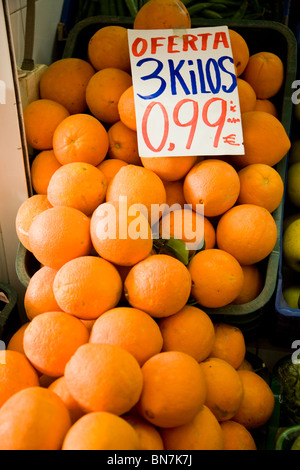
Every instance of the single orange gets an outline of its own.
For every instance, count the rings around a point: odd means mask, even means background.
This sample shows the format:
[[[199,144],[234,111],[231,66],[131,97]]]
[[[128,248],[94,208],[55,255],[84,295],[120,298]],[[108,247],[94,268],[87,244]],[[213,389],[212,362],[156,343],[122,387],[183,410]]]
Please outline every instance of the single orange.
[[[183,208],[186,203],[184,196],[183,187],[183,181],[185,180],[181,179],[183,180],[173,181],[163,181],[166,193],[166,204],[170,207],[174,204],[178,204]]]
[[[104,175],[106,179],[108,185],[115,175],[116,175],[120,168],[127,165],[128,164],[124,161],[120,159],[116,158],[105,158],[97,167]]]
[[[243,362],[245,358],[246,350],[246,345],[244,336],[241,330],[237,327],[233,325],[228,324],[219,322],[214,324],[215,336],[213,346],[211,350],[210,355],[212,357],[220,358],[228,363],[237,370]]]
[[[158,320],[158,324],[162,335],[163,341],[162,351],[171,351],[173,350],[185,352],[193,357],[199,362],[207,358],[212,350],[215,335],[214,326],[211,319],[203,310],[190,305],[186,305],[178,312],[173,315]]]
[[[103,125],[93,116],[86,114],[76,114],[70,116],[62,121],[55,131],[53,138],[53,150],[56,158],[62,165],[73,162],[82,162],[89,163],[96,166],[105,158],[108,150],[108,137],[107,132]]]
[[[86,89],[86,99],[89,109],[93,116],[94,116],[102,122],[109,124],[112,124],[120,120],[118,105],[119,100],[123,92],[132,85],[132,77],[128,72],[114,67],[108,67],[98,71],[94,75],[89,82]]]
[[[248,45],[246,41],[242,35],[233,29],[229,28],[229,35],[230,39],[233,58],[234,63],[237,77],[239,77],[244,71],[246,67],[249,60],[250,54]]]
[[[222,215],[218,223],[216,231],[217,241],[217,246],[221,249],[226,251],[236,258],[241,265],[245,265],[254,264],[264,259],[271,253],[275,246],[277,239],[277,228],[275,220],[268,210],[263,207],[252,204],[241,204],[235,206]]]
[[[119,117],[122,123],[132,130],[137,132],[137,126],[135,109],[134,90],[132,85],[125,90],[124,90],[119,99],[118,104],[118,109]]]
[[[65,370],[65,374],[66,384],[73,397],[86,412],[97,411],[104,411],[113,413],[117,415],[121,415],[127,412],[138,402],[143,386],[143,378],[140,366],[134,356],[125,349],[115,345],[102,343],[88,343],[79,347],[67,364]]]
[[[187,203],[191,205],[194,210],[197,211],[197,204],[201,205],[200,210],[202,209],[202,205],[204,205],[204,216],[209,217],[220,215],[225,212],[234,205],[239,195],[240,185],[239,179],[236,171],[232,165],[222,160],[216,159],[206,159],[197,163],[187,174],[184,181],[184,195]]]
[[[29,230],[31,225],[33,221],[39,214],[47,209],[50,209],[52,206],[49,201],[46,194],[34,194],[23,201],[19,207],[16,216],[16,232],[19,240],[22,244],[27,250],[31,251],[30,247],[29,238]]]
[[[126,277],[124,284],[125,295],[128,302],[131,306],[142,310],[154,317],[165,317],[174,314],[183,308],[189,298],[191,287],[191,276],[186,266],[179,260],[171,256],[163,254],[154,254],[146,258],[133,266]]]
[[[108,67],[112,67],[119,68],[127,72],[131,72],[128,38],[128,34],[127,29],[123,26],[114,24],[114,25],[103,26],[94,33],[90,39],[88,45],[88,57],[90,62],[97,71]]]
[[[275,53],[267,51],[261,51],[254,54],[250,55],[247,65],[243,73],[243,77],[253,88],[256,94],[257,98],[264,99],[268,99],[276,95],[283,85],[285,72],[283,63],[280,57]]]
[[[251,86],[247,81],[242,79],[243,78],[238,77],[237,80],[237,86],[239,98],[240,110],[241,113],[249,111],[253,111],[255,109],[257,100],[255,92]]]
[[[49,182],[47,193],[48,201],[54,206],[63,206],[72,207],[79,210],[90,217],[94,211],[105,199],[107,187],[107,182],[104,174],[97,168],[89,163],[77,162],[73,162],[61,166],[52,176]]]
[[[31,178],[32,186],[35,192],[39,194],[47,194],[47,190],[49,182],[53,174],[61,165],[56,158],[53,149],[42,151],[35,156],[32,162],[31,167]]]
[[[163,338],[159,327],[153,318],[149,315],[141,310],[130,307],[124,307],[120,306],[113,309],[108,310],[95,320],[94,324],[91,331],[89,341],[91,343],[103,343],[114,344],[123,348],[130,352],[136,359],[141,366],[151,357],[161,351],[163,343]]]
[[[256,372],[248,370],[239,370],[238,373],[242,382],[244,391],[243,398],[237,413],[233,416],[232,420],[245,426],[249,430],[256,429],[266,424],[271,417],[275,406],[275,397],[268,383]]]
[[[23,112],[24,123],[27,142],[33,149],[42,150],[50,150],[53,146],[53,137],[55,129],[70,113],[64,106],[52,100],[46,99],[40,99],[33,101],[26,106]]]
[[[51,63],[43,74],[39,84],[40,94],[41,98],[47,98],[55,101],[61,104],[67,108],[70,114],[82,113],[86,111],[87,107],[85,96],[86,87],[89,81],[94,74],[95,70],[90,63],[83,59],[70,57],[57,60]]]
[[[95,450],[118,450],[133,451],[140,450],[139,438],[136,431],[123,418],[111,413],[101,411],[99,412],[91,412],[86,414],[76,421],[68,431],[63,442],[62,450]]]
[[[268,112],[278,118],[279,116],[278,110],[274,103],[269,99],[261,99],[257,98],[255,108],[255,110],[259,111],[263,111]]]
[[[284,192],[284,183],[278,171],[270,165],[257,163],[248,165],[240,170],[238,173],[240,181],[240,191],[237,202],[239,204],[249,203],[250,204],[255,204],[264,207],[272,213],[280,204],[282,200]]]
[[[200,366],[204,375],[207,389],[205,404],[213,413],[215,415],[219,422],[231,419],[237,412],[242,402],[244,392],[243,388],[243,384],[238,372],[229,363],[222,359],[214,357],[210,357],[200,363]]]
[[[232,303],[236,305],[244,304],[250,302],[258,297],[262,291],[264,287],[265,282],[261,267],[257,264],[250,265],[241,265],[244,275],[244,281],[242,289],[239,295],[235,299]]]
[[[122,416],[134,429],[137,433],[139,438],[140,444],[140,450],[160,450],[164,450],[163,440],[158,429],[146,420],[139,416],[128,414]]]
[[[26,388],[39,385],[38,376],[36,370],[24,354],[21,352],[13,350],[0,350],[0,409],[8,399],[19,391]]]
[[[53,291],[53,283],[57,270],[47,266],[43,266],[35,272],[30,279],[24,295],[24,306],[26,314],[29,320],[31,320],[38,315],[50,311],[57,311],[61,310],[56,301]]]
[[[66,381],[64,376],[60,376],[51,383],[48,387],[48,389],[56,393],[62,400],[69,412],[72,424],[78,420],[82,416],[85,414],[73,397],[70,393],[66,385]]]
[[[54,280],[53,286],[53,290],[55,298],[62,310],[84,320],[92,320],[96,318],[107,310],[116,306],[120,300],[122,288],[122,283],[121,278],[115,266],[109,262],[97,256],[82,256],[65,263],[59,270]]]
[[[73,316],[59,310],[58,312],[46,312],[39,315],[32,319],[25,331],[23,343],[25,355],[38,371],[51,377],[59,377],[63,375],[66,363],[80,346],[88,342],[89,334],[87,329],[81,321]]]
[[[206,396],[206,385],[204,375],[197,361],[191,355],[178,351],[167,351],[155,355],[146,361],[142,367],[143,382],[143,386],[137,409],[146,420],[155,425],[164,428],[171,428],[185,424],[192,420],[201,409],[204,403]]]
[[[255,163],[263,163],[272,166],[276,165],[286,154],[290,148],[291,144],[289,137],[283,125],[278,118],[268,112],[255,110],[246,112],[241,115],[242,128],[243,132],[245,155],[235,155],[231,157],[232,162],[241,167]]]
[[[109,145],[108,154],[109,158],[117,158],[122,160],[129,164],[141,165],[141,161],[139,156],[137,136],[137,132],[131,129],[125,125],[122,121],[118,120],[118,121],[111,125],[108,130]]]
[[[21,390],[9,398],[0,410],[0,450],[60,450],[63,442],[64,437],[71,425],[70,415],[66,407],[60,398],[52,391],[39,386],[34,386]]]
[[[19,352],[23,354],[24,354],[23,339],[25,330],[29,323],[30,322],[26,322],[20,326],[13,334],[9,340],[8,344],[7,345],[7,350],[11,350]]]
[[[221,428],[219,423],[215,416],[207,406],[203,405],[201,409],[191,421],[184,425],[176,427],[160,429],[164,444],[164,449],[167,450],[224,450],[224,442]]]
[[[63,264],[72,259],[79,256],[87,255],[91,252],[90,224],[90,220],[87,216],[77,209],[70,207],[60,206],[56,206],[41,212],[33,221],[30,226],[28,234],[29,236],[29,244],[33,254],[38,261],[44,265],[51,267],[58,270]]]
[[[245,428],[245,426],[231,420],[220,422],[224,443],[224,450],[248,450],[258,450],[254,439],[250,431]]]
[[[218,248],[213,248],[200,251],[193,257],[189,263],[188,268],[192,281],[191,295],[202,307],[215,308],[219,308],[227,305],[233,301],[239,294],[242,288],[244,279],[242,268],[237,260],[234,256],[222,249]]]
[[[193,167],[197,160],[197,156],[185,156],[183,157],[142,157],[141,161],[144,167],[149,169],[155,172],[162,180],[167,181],[175,181],[180,180],[185,177],[189,170]]]
[[[191,19],[188,11],[183,2],[179,0],[150,0],[141,7],[135,17],[133,27],[135,29],[178,29],[182,28],[187,29],[191,27]]]

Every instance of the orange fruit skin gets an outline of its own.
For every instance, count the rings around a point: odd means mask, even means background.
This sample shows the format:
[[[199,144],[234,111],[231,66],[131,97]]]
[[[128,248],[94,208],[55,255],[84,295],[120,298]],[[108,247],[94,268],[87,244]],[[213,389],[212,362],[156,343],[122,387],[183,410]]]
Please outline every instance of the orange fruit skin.
[[[91,250],[90,227],[90,221],[88,217],[80,211],[72,207],[56,206],[44,211],[33,220],[28,233],[29,237],[29,243],[31,250],[38,261],[47,266],[58,269],[68,261],[76,257],[89,254]]]
[[[0,413],[0,450],[60,450],[65,435],[71,425],[70,414],[62,401],[53,391],[37,386],[33,386],[15,393],[1,408]]]
[[[271,52],[261,51],[254,54],[250,55],[247,65],[243,73],[243,77],[253,88],[256,94],[257,98],[264,99],[270,98],[276,95],[282,87],[284,79],[284,66],[282,61],[279,56]]]
[[[88,58],[96,71],[109,67],[114,67],[119,68],[127,72],[131,71],[127,28],[119,25],[109,25],[101,28],[93,34],[88,43]]]
[[[144,167],[150,169],[160,176],[161,179],[165,181],[177,181],[185,177],[185,176],[197,161],[197,156],[185,156],[183,157],[145,157],[140,159]]]
[[[191,27],[191,20],[188,11],[183,3],[179,0],[152,0],[144,4],[139,10],[134,20],[133,29],[178,29],[182,28],[187,29]]]
[[[224,442],[221,427],[215,416],[207,406],[203,405],[201,409],[191,421],[184,425],[172,428],[159,429],[162,436],[165,450],[224,450]]]
[[[48,185],[47,194],[48,199],[53,206],[63,206],[72,207],[79,210],[88,216],[90,216],[100,203],[104,202],[107,188],[107,182],[103,173],[93,165],[87,163],[77,162],[73,162],[61,166],[52,176]]]
[[[119,265],[132,266],[149,255],[152,249],[153,242],[151,229],[148,220],[142,212],[135,215],[131,215],[129,206],[113,202],[107,202],[98,206],[93,213],[91,219],[91,238],[93,246],[98,254],[103,258],[115,264]],[[136,221],[140,224],[138,229],[138,233],[132,233],[135,226]]]
[[[166,193],[166,204],[170,207],[174,204],[179,204],[183,209],[186,202],[184,197],[183,188],[183,178],[182,180],[174,181],[163,181]]]
[[[11,350],[19,352],[25,355],[24,351],[23,342],[24,332],[29,323],[30,322],[27,322],[17,329],[11,337],[7,345],[7,350]]]
[[[209,219],[194,211],[189,208],[185,207],[174,210],[172,208],[163,214],[159,224],[160,232],[162,238],[170,238],[170,237],[178,239],[186,243],[186,246],[191,252],[204,246],[206,249],[215,247],[216,239],[215,229]]]
[[[186,175],[184,181],[184,196],[188,204],[192,206],[193,210],[197,211],[197,204],[204,204],[204,216],[209,217],[217,216],[223,213],[233,206],[238,198],[240,187],[239,179],[236,171],[233,166],[223,160],[215,159],[207,159],[197,163]]]
[[[127,276],[124,282],[124,289],[126,298],[129,304],[133,307],[141,309],[150,315],[157,318],[171,315],[183,308],[189,298],[191,287],[191,278],[188,270],[185,265],[178,260],[168,255],[159,254],[149,256],[132,267]]]
[[[257,97],[255,108],[256,111],[263,111],[268,112],[275,116],[277,119],[279,116],[278,111],[276,107],[272,101],[268,99],[258,99]]]
[[[269,385],[261,376],[254,372],[249,370],[239,370],[238,373],[242,382],[244,391],[243,399],[237,412],[232,418],[232,420],[245,426],[249,430],[256,429],[267,423],[273,412],[275,404],[275,399],[272,391]]]
[[[275,221],[273,217],[268,210],[260,206],[249,204],[241,204],[232,208],[221,217],[218,223],[216,231],[217,240],[217,244],[219,248],[226,251],[236,258],[242,266],[256,263],[262,260],[268,256],[274,248],[277,240],[277,229]]]
[[[93,116],[94,116],[102,122],[109,124],[112,124],[120,120],[120,117],[118,109],[118,103],[120,98],[124,91],[132,85],[132,78],[129,73],[117,68],[111,67],[106,68],[98,71],[90,80],[86,89],[86,100],[89,109]]]
[[[213,248],[200,251],[192,258],[188,266],[188,269],[191,276],[192,282],[191,294],[194,298],[201,306],[211,308],[219,308],[229,304],[238,296],[242,288],[244,279],[242,268],[235,257],[221,248]]]
[[[70,113],[68,111],[64,106],[52,100],[46,99],[38,99],[28,104],[24,109],[23,114],[26,138],[28,145],[37,150],[48,150],[52,149],[52,141],[55,130],[61,121],[68,117]]]
[[[107,189],[106,198],[106,202],[119,201],[124,196],[127,200],[128,206],[135,204],[143,204],[148,219],[152,224],[156,222],[151,216],[151,209],[153,205],[163,205],[166,201],[166,192],[161,178],[152,171],[146,168],[136,165],[129,164],[119,170],[119,171],[111,181]]]
[[[89,343],[104,343],[117,345],[129,351],[136,359],[141,366],[151,357],[161,351],[163,343],[162,335],[158,325],[153,318],[141,310],[129,307],[116,307],[116,308],[108,310],[96,319],[92,328],[89,339]]]
[[[30,279],[24,295],[24,306],[26,314],[29,320],[32,320],[35,316],[48,311],[59,311],[61,310],[56,301],[53,291],[53,283],[57,270],[47,266],[43,266],[34,273]]]
[[[43,194],[47,195],[47,190],[50,179],[53,174],[61,165],[55,157],[53,149],[41,151],[33,160],[31,166],[31,179],[33,188],[35,192],[39,194]]]
[[[237,172],[240,179],[240,191],[237,203],[241,204],[245,203],[256,204],[264,207],[272,213],[281,203],[284,192],[284,184],[280,175],[276,169],[269,165],[256,163],[256,164],[248,165]]]
[[[223,436],[224,444],[224,450],[258,450],[254,439],[250,432],[242,425],[239,423],[229,420],[228,421],[224,421],[220,423],[221,428]]]
[[[99,412],[90,412],[81,417],[67,432],[62,446],[62,450],[140,450],[139,439],[137,433],[130,424],[126,422],[123,418],[107,412],[101,411]]]
[[[53,208],[48,199],[46,194],[35,194],[24,200],[19,207],[16,216],[16,232],[19,240],[22,244],[27,250],[31,251],[29,240],[29,231],[31,224],[37,215],[47,209]]]
[[[248,46],[246,41],[243,36],[233,29],[229,28],[229,33],[232,51],[233,58],[237,77],[239,77],[244,71],[248,63],[250,55]]]
[[[95,319],[107,310],[116,306],[120,300],[122,289],[122,283],[121,278],[115,266],[109,262],[96,256],[83,256],[72,260],[64,264],[59,270],[54,279],[53,288],[54,295],[57,302],[62,310],[84,320],[91,320]]]
[[[239,295],[235,299],[232,303],[236,305],[239,305],[247,303],[257,298],[262,291],[264,287],[264,278],[261,270],[256,263],[252,265],[241,266],[244,274],[244,283],[241,291]]]
[[[132,84],[122,93],[118,101],[118,110],[120,121],[130,129],[137,132],[137,126],[135,110],[134,91]]]
[[[120,159],[116,158],[107,158],[102,161],[97,167],[104,175],[106,179],[108,185],[115,175],[116,175],[120,168],[127,165],[128,164],[124,161]]]
[[[63,375],[66,363],[75,352],[78,347],[88,342],[89,334],[87,329],[81,321],[73,316],[61,311],[57,312],[46,312],[37,316],[32,320],[26,329],[24,334],[23,343],[25,355],[38,371],[50,377],[58,377]]]
[[[140,450],[164,450],[163,441],[158,429],[150,423],[139,416],[131,415],[129,413],[122,416],[134,429],[137,433],[139,438],[140,444]]]
[[[268,112],[255,110],[242,113],[241,118],[244,141],[244,146],[245,154],[232,156],[232,162],[241,167],[255,163],[263,163],[272,166],[276,165],[286,154],[290,148],[291,143],[283,125],[280,120]]]
[[[122,160],[128,164],[141,165],[141,161],[139,155],[137,137],[137,132],[129,128],[120,120],[111,125],[108,130],[109,146],[108,153],[108,157],[112,158],[116,158]]]
[[[104,411],[113,413],[117,415],[121,415],[127,412],[138,402],[143,386],[143,378],[140,366],[134,356],[126,350],[116,345],[100,343],[88,343],[79,347],[67,364],[65,370],[65,374],[66,384],[73,397],[86,412],[97,411]]]
[[[186,305],[178,312],[168,317],[159,319],[158,324],[162,334],[163,342],[162,351],[171,351],[173,350],[185,352],[193,357],[199,362],[207,358],[211,352],[214,342],[215,333],[213,324],[209,316],[202,310],[190,305]]]
[[[169,428],[185,424],[192,420],[202,407],[204,403],[206,395],[206,389],[204,376],[198,363],[193,357],[185,353],[178,351],[166,351],[153,356],[145,362],[142,367],[143,381],[143,387],[137,407],[140,414],[148,421],[154,425],[164,428]]]
[[[230,364],[233,368],[238,369],[244,361],[246,352],[246,346],[244,337],[242,331],[237,327],[229,324],[223,323],[215,323],[214,326],[215,333],[214,342],[210,353],[210,357],[218,358],[223,360]]]
[[[257,100],[256,98],[256,94],[255,92],[249,83],[242,79],[243,78],[238,77],[237,80],[237,87],[239,96],[240,110],[241,113],[249,111],[253,111],[255,109]]]
[[[54,380],[48,387],[48,389],[54,392],[61,398],[69,412],[72,424],[77,421],[80,417],[84,415],[84,411],[83,411],[70,393],[66,385],[66,381],[64,375]]]
[[[237,371],[229,363],[222,359],[213,357],[211,357],[199,363],[204,375],[207,389],[205,404],[213,413],[219,422],[221,422],[232,418],[237,412],[242,402],[244,391],[242,381]]]
[[[91,64],[83,59],[75,58],[62,58],[50,64],[42,76],[40,82],[40,94],[41,98],[47,98],[55,101],[66,107],[70,114],[83,113],[87,108],[85,96],[85,91],[90,78],[94,75],[95,71]]]
[[[74,114],[63,120],[56,129],[53,136],[53,150],[56,158],[62,165],[74,162],[82,162],[89,163],[96,166],[103,161],[107,153],[109,144],[107,132],[102,123],[93,116],[86,114]]]
[[[0,350],[0,408],[14,394],[23,389],[34,386],[38,386],[38,376],[36,371],[24,354],[18,351],[10,350]]]

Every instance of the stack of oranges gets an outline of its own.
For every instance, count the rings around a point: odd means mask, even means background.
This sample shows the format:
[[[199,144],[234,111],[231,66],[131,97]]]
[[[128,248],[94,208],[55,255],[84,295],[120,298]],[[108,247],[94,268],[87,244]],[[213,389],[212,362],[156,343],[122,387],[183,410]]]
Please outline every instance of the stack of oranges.
[[[42,265],[31,278],[25,294],[24,305],[29,321],[12,337],[6,353],[5,391],[0,392],[3,404],[0,410],[0,449],[125,449],[129,450],[256,449],[251,431],[265,424],[272,414],[275,399],[267,383],[256,372],[243,368],[246,350],[243,334],[238,328],[223,324],[213,324],[205,309],[246,303],[258,297],[264,285],[260,264],[273,250],[278,234],[272,212],[279,206],[283,193],[283,182],[274,167],[287,153],[291,143],[270,101],[283,85],[284,71],[279,57],[265,51],[251,56],[243,36],[230,29],[230,34],[241,105],[245,155],[214,158],[200,156],[145,158],[139,157],[128,47],[127,29],[114,25],[100,29],[89,41],[87,60],[72,58],[58,60],[49,66],[40,81],[40,99],[28,105],[23,114],[28,143],[37,153],[30,167],[34,194],[21,204],[16,219],[16,231],[21,242]],[[188,203],[193,209],[200,200],[204,205],[204,215],[193,211],[193,217],[202,217],[204,246],[200,251],[190,251],[188,263],[184,263],[169,252],[159,251],[153,240],[150,214],[152,206],[177,203],[180,211]],[[156,27],[171,27],[162,20],[172,20],[172,27],[190,27],[190,19],[181,1],[151,0],[138,12],[134,27],[140,29],[154,28],[146,22],[154,18]],[[134,223],[140,236],[128,237]],[[169,5],[161,20],[162,3]],[[145,208],[133,213],[132,206]],[[114,236],[105,236],[111,228]],[[127,236],[120,236],[120,226]],[[14,375],[16,367],[21,373]]]

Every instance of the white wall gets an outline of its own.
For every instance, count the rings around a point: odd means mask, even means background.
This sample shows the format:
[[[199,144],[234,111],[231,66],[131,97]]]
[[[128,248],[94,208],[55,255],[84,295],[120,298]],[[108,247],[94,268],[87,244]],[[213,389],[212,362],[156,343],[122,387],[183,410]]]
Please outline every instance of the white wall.
[[[63,0],[36,0],[35,13],[35,41],[33,53],[33,58],[36,64],[44,64],[49,65],[51,62],[52,52],[56,36],[57,26],[60,20],[63,4]],[[16,60],[18,66],[21,66],[23,60],[26,17],[26,0],[8,0],[10,15],[11,26],[13,37]]]

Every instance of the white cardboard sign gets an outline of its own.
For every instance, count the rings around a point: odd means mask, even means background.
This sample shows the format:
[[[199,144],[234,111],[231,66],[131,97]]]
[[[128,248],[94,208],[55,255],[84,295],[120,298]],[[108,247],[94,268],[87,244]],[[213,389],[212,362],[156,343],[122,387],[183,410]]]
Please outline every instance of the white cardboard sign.
[[[128,30],[132,74],[136,114],[139,151],[141,157],[200,155],[244,155],[243,139],[238,91],[229,34],[227,26],[217,26],[182,30]]]

